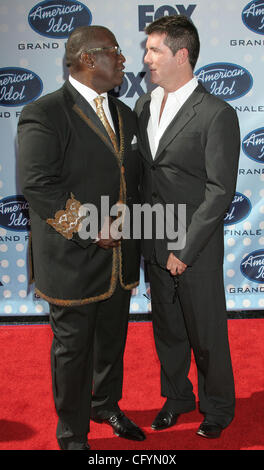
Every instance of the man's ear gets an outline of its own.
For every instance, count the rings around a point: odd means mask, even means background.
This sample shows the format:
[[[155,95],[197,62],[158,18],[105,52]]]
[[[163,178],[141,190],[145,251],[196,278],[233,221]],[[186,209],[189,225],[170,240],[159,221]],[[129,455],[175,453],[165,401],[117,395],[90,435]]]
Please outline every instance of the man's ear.
[[[187,49],[188,48],[182,48],[178,50],[176,54],[177,56],[177,64],[180,65],[184,64],[188,59],[189,57],[189,53]]]

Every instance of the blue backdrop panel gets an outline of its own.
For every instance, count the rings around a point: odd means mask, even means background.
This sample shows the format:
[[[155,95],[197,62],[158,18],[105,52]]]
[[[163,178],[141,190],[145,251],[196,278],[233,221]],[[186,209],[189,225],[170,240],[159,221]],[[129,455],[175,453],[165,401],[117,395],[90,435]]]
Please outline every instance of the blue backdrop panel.
[[[146,37],[144,31],[146,25],[160,16],[171,14],[185,14],[193,20],[200,33],[201,51],[195,73],[207,89],[232,105],[238,113],[242,138],[237,190],[231,205],[225,217],[225,251],[224,270],[227,310],[259,310],[264,308],[264,95],[263,87],[264,45],[264,0],[248,2],[243,0],[199,0],[177,4],[171,1],[99,0],[65,0],[37,2],[33,0],[0,0],[0,15],[1,62],[0,67],[0,112],[1,144],[0,167],[0,315],[40,315],[48,313],[48,304],[34,295],[34,285],[29,285],[27,253],[30,228],[26,203],[19,187],[16,169],[17,149],[16,136],[18,119],[24,105],[60,87],[67,76],[64,60],[65,43],[70,32],[79,25],[99,24],[109,27],[115,34],[126,58],[126,73],[122,87],[115,93],[132,109],[138,97],[151,88],[147,69],[143,62]],[[142,261],[140,286],[132,292],[131,313],[151,312],[150,292]]]

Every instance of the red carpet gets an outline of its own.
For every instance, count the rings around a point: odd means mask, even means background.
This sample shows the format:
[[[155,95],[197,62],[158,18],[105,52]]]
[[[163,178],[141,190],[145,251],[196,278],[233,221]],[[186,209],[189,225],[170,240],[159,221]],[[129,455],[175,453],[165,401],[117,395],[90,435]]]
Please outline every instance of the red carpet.
[[[124,397],[120,403],[121,407],[131,419],[144,429],[148,439],[140,443],[126,440],[113,436],[112,429],[105,424],[101,425],[92,422],[89,440],[92,450],[238,450],[264,450],[264,356],[263,351],[264,319],[229,320],[229,334],[236,386],[237,405],[235,418],[231,426],[224,431],[218,440],[207,440],[197,436],[195,432],[203,417],[198,410],[181,416],[177,425],[169,430],[157,432],[151,430],[150,425],[164,400],[160,397],[159,376],[159,365],[154,346],[151,323],[130,323],[125,358]],[[21,326],[0,326],[0,378],[0,450],[58,450],[55,436],[57,419],[54,408],[51,387],[50,362],[50,349],[52,334],[49,325]],[[193,363],[189,374],[196,392],[196,372]]]

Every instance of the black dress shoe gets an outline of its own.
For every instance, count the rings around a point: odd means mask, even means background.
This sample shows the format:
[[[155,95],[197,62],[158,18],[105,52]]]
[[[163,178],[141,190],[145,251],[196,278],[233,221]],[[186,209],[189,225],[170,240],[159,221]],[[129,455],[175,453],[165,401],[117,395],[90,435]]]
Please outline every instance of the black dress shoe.
[[[58,438],[58,443],[61,450],[89,450],[90,448],[88,442],[80,442],[76,440],[73,440],[69,438]]]
[[[132,440],[139,441],[143,441],[146,437],[142,430],[138,426],[125,416],[125,414],[121,411],[115,411],[106,413],[106,411],[100,415],[100,413],[96,414],[92,412],[91,419],[98,423],[106,423],[110,425],[114,430],[114,434],[120,437]]]
[[[218,424],[210,422],[209,422],[206,420],[204,420],[201,424],[197,432],[198,435],[209,439],[219,438],[221,434],[223,428]]]
[[[160,430],[168,428],[175,425],[179,416],[179,414],[172,411],[161,410],[156,417],[151,426],[153,430]]]

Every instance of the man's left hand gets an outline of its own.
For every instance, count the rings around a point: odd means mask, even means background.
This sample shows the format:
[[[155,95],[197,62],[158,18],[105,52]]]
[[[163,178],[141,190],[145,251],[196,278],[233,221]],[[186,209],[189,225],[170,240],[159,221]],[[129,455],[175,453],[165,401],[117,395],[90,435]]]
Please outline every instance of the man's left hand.
[[[166,268],[170,271],[171,275],[175,276],[176,275],[180,275],[184,272],[187,267],[187,265],[180,260],[172,253],[171,252],[168,258]]]

